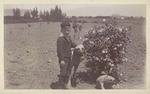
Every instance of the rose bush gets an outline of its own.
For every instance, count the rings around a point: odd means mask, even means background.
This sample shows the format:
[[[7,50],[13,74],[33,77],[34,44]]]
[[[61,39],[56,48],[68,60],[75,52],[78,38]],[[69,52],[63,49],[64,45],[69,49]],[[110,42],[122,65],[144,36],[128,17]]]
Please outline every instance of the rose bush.
[[[129,40],[127,33],[130,30],[126,27],[119,27],[117,23],[112,21],[110,22],[106,22],[104,26],[94,27],[87,31],[84,37],[84,41],[83,44],[85,48],[85,56],[89,62],[86,63],[86,65],[92,72],[99,73],[104,70],[107,66],[107,63],[113,63],[116,67],[118,63],[119,64],[122,64],[127,60],[125,55],[126,51],[126,46]]]

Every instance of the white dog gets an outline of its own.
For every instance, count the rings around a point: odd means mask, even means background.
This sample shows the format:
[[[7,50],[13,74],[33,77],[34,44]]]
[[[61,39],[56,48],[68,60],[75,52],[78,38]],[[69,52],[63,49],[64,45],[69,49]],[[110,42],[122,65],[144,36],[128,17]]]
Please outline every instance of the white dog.
[[[121,81],[127,82],[127,80],[123,78],[123,74],[122,73],[118,74],[117,73],[115,77],[107,74],[103,71],[100,73],[103,74],[99,76],[96,81],[96,88],[101,89],[112,89],[114,85],[118,85],[118,83],[123,82]]]
[[[96,83],[96,88],[103,89],[107,89],[105,88],[111,89],[112,87],[116,82],[115,78],[106,74],[104,73],[106,72],[102,72],[102,75],[97,78]]]
[[[71,85],[72,87],[71,82],[73,82],[75,87],[76,83],[75,85],[76,80],[75,82],[76,74],[76,72],[79,65],[81,61],[81,58],[84,52],[84,46],[81,44],[77,46],[73,49],[72,50],[72,58],[71,63],[69,69],[69,79],[67,87],[71,87]]]

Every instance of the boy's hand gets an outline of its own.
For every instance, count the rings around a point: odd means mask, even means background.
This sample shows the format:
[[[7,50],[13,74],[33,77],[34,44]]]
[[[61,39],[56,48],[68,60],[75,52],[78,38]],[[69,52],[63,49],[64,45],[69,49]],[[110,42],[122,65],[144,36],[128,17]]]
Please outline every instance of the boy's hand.
[[[60,63],[62,64],[60,65],[65,65],[65,61],[62,60]]]

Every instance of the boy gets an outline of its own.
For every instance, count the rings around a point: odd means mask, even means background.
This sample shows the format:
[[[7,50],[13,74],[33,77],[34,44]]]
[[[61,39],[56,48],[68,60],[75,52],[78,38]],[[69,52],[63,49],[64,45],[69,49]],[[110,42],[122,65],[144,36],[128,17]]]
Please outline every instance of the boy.
[[[76,45],[71,41],[73,40],[71,40],[69,35],[71,30],[71,26],[69,22],[67,21],[63,21],[65,22],[62,22],[60,26],[61,26],[61,35],[58,37],[57,42],[57,54],[59,61],[60,69],[60,73],[59,78],[60,88],[67,88],[68,78],[69,70],[69,66],[71,65],[69,65],[71,61],[71,48],[75,47]]]

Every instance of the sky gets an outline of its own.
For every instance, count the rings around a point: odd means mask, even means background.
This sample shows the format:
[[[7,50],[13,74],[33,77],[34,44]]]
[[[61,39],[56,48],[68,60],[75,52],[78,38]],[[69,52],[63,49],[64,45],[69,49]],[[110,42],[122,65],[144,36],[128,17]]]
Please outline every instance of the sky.
[[[145,17],[146,15],[146,5],[142,4],[117,4],[119,5],[108,4],[104,5],[106,4],[64,4],[62,5],[57,5],[62,8],[63,13],[66,13],[68,17],[69,16],[111,16],[113,14],[118,14],[122,16],[141,16]],[[8,5],[4,5],[4,9],[11,9],[15,8],[26,9],[32,9],[36,7],[37,7],[40,12],[40,10],[44,11],[42,10],[47,10],[54,9],[56,5],[42,4],[34,4],[36,5],[30,4],[20,4],[14,5],[16,4],[6,4]]]

